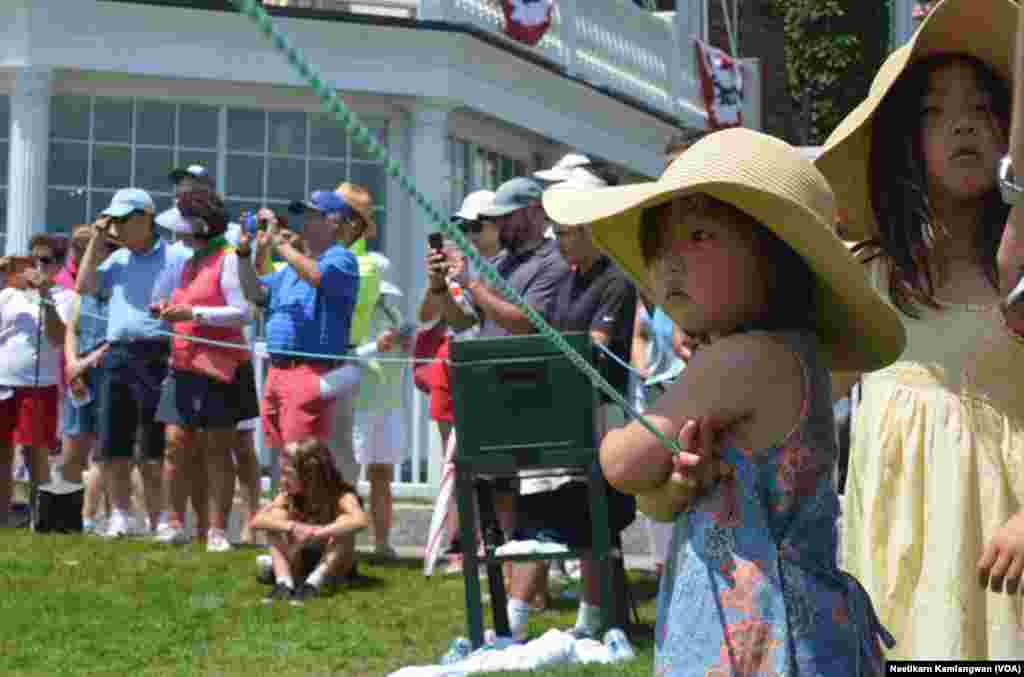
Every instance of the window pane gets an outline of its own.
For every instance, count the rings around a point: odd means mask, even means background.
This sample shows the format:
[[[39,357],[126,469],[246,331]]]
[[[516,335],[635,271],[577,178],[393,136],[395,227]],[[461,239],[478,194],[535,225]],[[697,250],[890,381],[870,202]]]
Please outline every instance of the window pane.
[[[7,195],[7,191],[3,189],[0,189],[0,233],[6,233]],[[0,236],[0,251],[4,251],[4,241],[2,236]]]
[[[136,143],[149,145],[174,146],[175,105],[157,101],[145,101],[139,100],[136,105],[137,117],[137,128]]]
[[[90,193],[91,203],[89,207],[89,211],[96,215],[108,207],[116,191],[91,191]],[[89,221],[93,221],[95,217],[89,219]]]
[[[215,151],[206,152],[202,151],[186,150],[179,150],[178,155],[178,162],[173,166],[168,168],[165,174],[169,173],[174,167],[187,167],[194,164],[201,165],[211,173],[215,172],[217,165],[217,156]]]
[[[89,140],[89,119],[90,101],[89,97],[75,96],[54,96],[51,100],[51,129],[50,134],[52,138],[62,138],[82,140]]]
[[[132,185],[152,192],[156,191],[165,192],[171,190],[171,184],[167,176],[174,166],[173,149],[158,149],[138,148],[136,152],[135,167],[135,175]]]
[[[94,148],[93,162],[92,187],[117,189],[130,186],[131,180],[131,153],[129,147],[97,145]]]
[[[247,197],[259,199],[263,196],[263,157],[259,157],[235,155],[229,155],[227,161],[227,193],[233,197]]]
[[[180,106],[179,119],[178,145],[185,147],[216,149],[219,129],[217,107],[193,104],[184,104]]]
[[[268,168],[267,197],[285,200],[292,200],[301,199],[305,194],[305,160],[300,159],[280,158],[269,157],[268,162]]]
[[[88,159],[89,147],[87,143],[51,142],[49,150],[48,177],[48,184],[53,185],[86,186],[88,173]]]
[[[269,152],[275,154],[306,155],[306,115],[302,113],[269,113],[269,119],[270,129]]]
[[[343,158],[347,157],[347,141],[345,133],[339,124],[333,121],[331,117],[324,114],[311,115],[310,124],[310,154],[314,156]]]
[[[236,151],[265,152],[266,117],[263,111],[240,109],[228,109],[228,149]]]
[[[385,173],[382,165],[378,165],[361,163],[352,163],[350,174],[350,180],[367,188],[370,193],[374,205],[381,206],[384,204],[386,187],[385,182]]]
[[[9,180],[8,168],[9,152],[9,144],[6,140],[0,143],[0,185],[6,185]]]
[[[348,179],[345,166],[346,163],[342,161],[310,160],[309,169],[309,181],[310,191],[319,190],[332,190],[340,183]]]
[[[128,99],[119,99],[97,98],[95,102],[95,122],[94,137],[96,141],[130,143],[132,131],[132,101]]]
[[[10,112],[9,108],[10,104],[10,97],[0,95],[0,138],[9,138],[10,120]]]
[[[352,142],[352,159],[357,160],[361,159],[368,160],[377,160],[369,152],[366,145],[361,143],[353,135]],[[387,131],[386,127],[381,125],[379,121],[375,124],[367,124],[372,136],[378,143],[386,148],[386,139]]]
[[[49,229],[56,230],[67,230],[75,225],[91,221],[86,215],[86,199],[87,195],[84,190],[70,190],[49,188],[47,196],[46,220]],[[97,213],[101,209],[107,206],[105,202],[101,207],[96,209]]]

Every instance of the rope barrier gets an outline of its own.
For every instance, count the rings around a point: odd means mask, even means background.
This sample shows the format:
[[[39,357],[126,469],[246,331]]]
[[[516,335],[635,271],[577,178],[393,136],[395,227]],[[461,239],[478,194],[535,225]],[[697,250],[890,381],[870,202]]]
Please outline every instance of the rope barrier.
[[[457,226],[449,222],[416,187],[353,111],[337,97],[333,89],[324,84],[320,74],[278,28],[258,0],[230,0],[240,11],[251,19],[259,31],[287,60],[289,64],[312,90],[320,101],[322,109],[333,117],[352,138],[367,150],[372,158],[383,163],[387,174],[405,191],[447,237],[451,239],[474,265],[488,284],[519,309],[536,329],[566,355],[571,363],[586,374],[593,384],[636,420],[675,455],[681,451],[678,443],[662,434],[601,376],[599,372],[572,348],[497,272],[492,266],[483,259]]]

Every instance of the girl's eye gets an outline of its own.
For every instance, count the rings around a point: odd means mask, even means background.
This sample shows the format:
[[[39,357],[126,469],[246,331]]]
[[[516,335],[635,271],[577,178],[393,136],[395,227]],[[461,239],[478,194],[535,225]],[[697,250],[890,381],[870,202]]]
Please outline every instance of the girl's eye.
[[[931,116],[936,114],[939,112],[939,108],[936,106],[925,106],[920,113],[924,116]]]
[[[691,233],[691,241],[696,243],[701,242],[707,241],[713,239],[713,235],[708,231],[699,229],[695,230]]]

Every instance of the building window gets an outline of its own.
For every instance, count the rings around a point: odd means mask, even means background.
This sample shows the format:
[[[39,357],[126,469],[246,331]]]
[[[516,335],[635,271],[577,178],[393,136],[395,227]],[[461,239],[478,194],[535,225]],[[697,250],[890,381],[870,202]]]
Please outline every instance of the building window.
[[[116,190],[128,186],[143,188],[150,193],[160,210],[169,207],[173,200],[173,189],[166,177],[173,167],[190,164],[202,164],[212,171],[217,167],[218,107],[133,99],[78,96],[54,96],[51,105],[51,135],[48,180],[47,227],[49,231],[66,232],[76,224],[92,221],[96,214],[106,206]]]
[[[0,96],[0,236],[3,236],[6,232],[7,204],[7,187],[9,179],[9,169],[8,165],[9,153],[10,107],[10,96]],[[4,251],[3,239],[0,237],[0,252]]]
[[[449,163],[452,172],[450,198],[453,212],[457,210],[465,196],[476,190],[495,190],[504,182],[514,177],[527,175],[526,163],[484,148],[473,143],[450,137],[448,145]]]
[[[269,112],[252,109],[228,108],[227,115],[226,201],[233,217],[265,204],[276,211],[285,209],[289,203],[319,189],[332,190],[344,180],[366,186],[376,206],[375,213],[379,228],[377,241],[370,243],[373,248],[382,248],[385,219],[386,176],[383,164],[370,158],[365,149],[355,142],[327,115],[284,112]],[[365,121],[381,144],[386,144],[387,121],[378,119]]]
[[[230,218],[236,221],[243,210],[253,210],[265,205],[278,210],[320,188],[330,189],[347,180],[367,186],[377,206],[378,241],[371,245],[382,246],[386,181],[383,164],[372,160],[327,116],[297,112],[280,112],[139,99],[78,96],[54,96],[52,102],[47,215],[48,231],[66,232],[77,223],[90,222],[120,187],[135,186],[149,191],[161,211],[173,203],[173,188],[166,177],[172,168],[200,163],[213,173],[225,198]],[[368,121],[381,144],[386,142],[387,120]],[[226,117],[226,138],[221,138],[221,116]]]

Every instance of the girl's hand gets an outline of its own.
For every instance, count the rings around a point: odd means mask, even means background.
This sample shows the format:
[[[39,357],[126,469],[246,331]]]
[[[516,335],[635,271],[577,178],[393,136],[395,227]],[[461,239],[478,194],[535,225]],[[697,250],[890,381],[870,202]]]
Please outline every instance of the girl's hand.
[[[703,417],[699,419],[686,421],[678,436],[678,441],[682,450],[673,460],[673,468],[667,482],[654,491],[638,495],[638,509],[658,521],[670,521],[677,514],[692,508],[694,504],[723,478],[732,476],[732,468],[718,457],[715,438],[727,426],[712,417]]]
[[[160,318],[168,322],[186,322],[194,319],[191,306],[182,304],[173,304],[163,306],[160,312]]]
[[[1017,513],[998,530],[986,547],[978,563],[979,582],[983,588],[989,588],[992,592],[1001,593],[1005,581],[1007,594],[1014,595],[1018,592],[1024,567],[1024,513]]]

